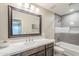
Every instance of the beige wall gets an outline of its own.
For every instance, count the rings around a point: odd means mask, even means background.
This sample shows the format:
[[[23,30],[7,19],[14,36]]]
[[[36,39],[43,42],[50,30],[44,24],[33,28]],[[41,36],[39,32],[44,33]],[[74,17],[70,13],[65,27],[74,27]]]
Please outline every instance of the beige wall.
[[[40,9],[40,14],[42,14],[42,33],[44,33],[46,38],[54,38],[54,19],[55,15],[51,12],[49,12],[49,11],[39,7]],[[0,40],[7,40],[8,38],[8,5],[6,4],[0,4]]]

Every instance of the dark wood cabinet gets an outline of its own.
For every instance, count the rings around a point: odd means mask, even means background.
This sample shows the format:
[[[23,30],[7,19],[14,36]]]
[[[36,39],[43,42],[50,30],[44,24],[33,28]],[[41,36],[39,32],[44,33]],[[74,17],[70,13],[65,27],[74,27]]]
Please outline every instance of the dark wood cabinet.
[[[45,50],[43,51],[41,51],[36,54],[36,56],[45,56]]]
[[[51,44],[44,45],[30,50],[26,51],[23,52],[18,54],[12,55],[13,56],[53,56],[54,54],[54,47],[53,49],[54,45],[53,43],[49,43]]]
[[[45,56],[45,50],[41,51],[40,51],[34,54],[30,55],[31,56]]]
[[[45,52],[45,45],[38,47],[24,52],[23,51],[22,56],[33,56],[44,55],[45,54],[44,50]]]
[[[46,56],[53,56],[54,54],[54,43],[49,43],[51,44],[46,45]]]
[[[53,56],[53,48],[51,47],[47,49],[46,50],[46,56]]]

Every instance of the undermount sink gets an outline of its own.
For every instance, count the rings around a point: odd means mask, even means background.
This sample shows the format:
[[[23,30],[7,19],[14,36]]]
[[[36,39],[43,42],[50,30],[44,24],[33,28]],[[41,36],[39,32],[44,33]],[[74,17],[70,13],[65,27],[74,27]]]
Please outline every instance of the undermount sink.
[[[29,40],[25,40],[27,41],[23,44],[30,45],[34,44],[32,45],[36,44],[34,45],[38,44],[38,42],[42,41],[40,40],[35,39],[31,39]]]

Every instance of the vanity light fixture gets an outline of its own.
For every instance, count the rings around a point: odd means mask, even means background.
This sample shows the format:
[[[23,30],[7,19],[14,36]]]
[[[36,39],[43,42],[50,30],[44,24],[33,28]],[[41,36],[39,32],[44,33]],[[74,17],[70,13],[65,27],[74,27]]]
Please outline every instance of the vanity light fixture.
[[[30,8],[31,10],[35,10],[35,6],[33,5],[31,5]]]
[[[24,9],[29,9],[30,8],[30,4],[29,3],[25,3],[24,7],[26,8]]]
[[[39,13],[40,9],[34,5],[33,5],[29,3],[12,3],[16,6],[15,7],[25,10],[32,12]]]
[[[24,3],[16,3],[16,7],[22,8],[23,4]]]
[[[39,13],[40,9],[38,8],[36,8],[36,12]]]

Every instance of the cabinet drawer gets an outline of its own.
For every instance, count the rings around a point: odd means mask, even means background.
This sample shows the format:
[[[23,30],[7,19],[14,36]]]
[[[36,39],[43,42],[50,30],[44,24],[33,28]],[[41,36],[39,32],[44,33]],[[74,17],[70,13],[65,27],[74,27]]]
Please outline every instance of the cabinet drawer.
[[[23,56],[27,56],[35,53],[42,50],[45,50],[45,46],[41,46],[36,48],[23,52],[22,55]]]
[[[47,44],[46,47],[47,48],[55,46],[54,45],[54,43],[49,43],[51,44]]]

